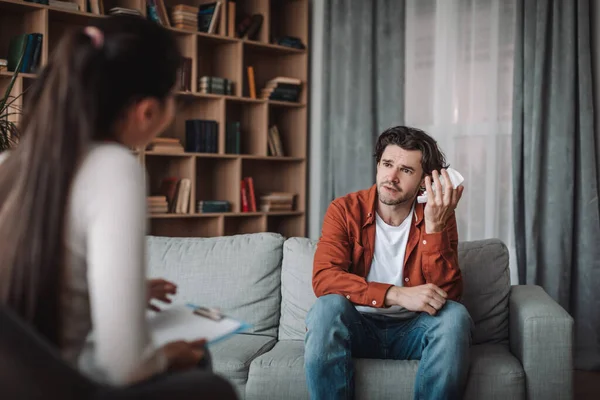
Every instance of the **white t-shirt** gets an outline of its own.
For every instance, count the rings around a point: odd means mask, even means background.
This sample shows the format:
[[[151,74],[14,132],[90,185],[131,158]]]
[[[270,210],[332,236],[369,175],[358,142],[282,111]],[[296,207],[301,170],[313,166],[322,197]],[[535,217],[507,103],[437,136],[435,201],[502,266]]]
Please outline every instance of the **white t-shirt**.
[[[66,250],[65,269],[66,283],[62,298],[63,334],[65,341],[62,356],[94,380],[119,385],[143,379],[166,370],[166,361],[163,352],[155,350],[146,321],[146,228],[147,224],[145,174],[139,162],[127,148],[119,144],[94,144],[76,172],[72,186],[66,215],[67,219],[65,239]],[[85,340],[93,328],[94,342]]]
[[[388,283],[397,286],[403,286],[403,272],[404,260],[414,211],[412,209],[409,214],[399,226],[394,226],[388,225],[376,212],[376,227],[374,255],[372,261],[370,270],[366,280],[372,282]],[[402,318],[407,318],[415,314],[399,306],[394,306],[386,308],[379,308],[364,306],[355,306],[358,311],[366,313],[376,313],[388,316]]]

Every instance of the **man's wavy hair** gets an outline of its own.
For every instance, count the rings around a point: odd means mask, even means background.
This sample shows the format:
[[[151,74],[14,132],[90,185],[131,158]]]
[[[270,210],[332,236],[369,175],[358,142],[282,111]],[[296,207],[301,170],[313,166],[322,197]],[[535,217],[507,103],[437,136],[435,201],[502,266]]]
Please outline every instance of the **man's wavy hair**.
[[[388,145],[396,145],[405,150],[420,150],[422,154],[421,164],[425,175],[431,175],[433,170],[439,171],[443,168],[447,168],[445,156],[438,146],[436,140],[420,129],[404,126],[397,126],[386,129],[380,136],[377,141],[374,155],[378,164],[380,162],[383,152]]]

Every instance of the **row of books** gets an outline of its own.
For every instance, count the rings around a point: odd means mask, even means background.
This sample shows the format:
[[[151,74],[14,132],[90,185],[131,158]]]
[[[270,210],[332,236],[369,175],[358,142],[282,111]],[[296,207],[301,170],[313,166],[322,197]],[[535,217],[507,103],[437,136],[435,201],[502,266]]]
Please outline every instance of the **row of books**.
[[[186,137],[185,150],[187,152],[202,153],[218,153],[218,122],[213,120],[190,119],[185,121],[185,133]]]
[[[268,153],[272,156],[282,157],[285,156],[281,139],[277,125],[274,125],[269,128],[268,133]]]
[[[27,34],[20,34],[12,37],[9,43],[7,62],[7,71],[15,71],[22,57],[21,67],[18,72],[27,73],[35,72],[39,66],[42,49],[43,38],[43,34],[39,33],[31,33]]]
[[[157,211],[150,211],[157,213],[164,213],[187,214],[189,210],[191,190],[191,181],[189,178],[167,177],[162,180],[158,193],[152,196],[148,200],[148,204],[153,206],[150,210],[160,210],[163,212]],[[165,212],[165,208],[164,200],[166,199],[167,207]]]
[[[233,81],[229,79],[220,77],[208,76],[203,76],[198,79],[198,92],[205,94],[210,94],[233,95]]]

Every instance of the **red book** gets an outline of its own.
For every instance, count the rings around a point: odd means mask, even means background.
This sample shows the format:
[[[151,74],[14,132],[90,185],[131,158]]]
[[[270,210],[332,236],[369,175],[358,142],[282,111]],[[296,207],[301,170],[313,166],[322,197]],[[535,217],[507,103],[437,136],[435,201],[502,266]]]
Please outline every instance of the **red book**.
[[[248,212],[249,210],[248,199],[245,182],[243,179],[241,182],[241,198],[242,208],[242,212]]]
[[[252,177],[248,177],[246,178],[245,178],[248,194],[250,211],[255,212],[257,211],[256,201],[254,187],[253,183],[253,179]]]

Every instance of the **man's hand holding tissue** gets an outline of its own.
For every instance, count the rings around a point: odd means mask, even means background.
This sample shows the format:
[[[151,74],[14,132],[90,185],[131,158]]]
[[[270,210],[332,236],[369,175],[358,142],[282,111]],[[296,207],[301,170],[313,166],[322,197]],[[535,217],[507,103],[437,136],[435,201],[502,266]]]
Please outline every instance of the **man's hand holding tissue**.
[[[441,176],[437,171],[433,171],[432,176],[426,176],[425,183],[427,194],[427,201],[424,213],[426,234],[440,232],[443,230],[446,223],[454,211],[462,195],[464,187],[461,185],[454,189],[446,169],[442,169]],[[444,181],[443,189],[441,182],[442,178]]]

